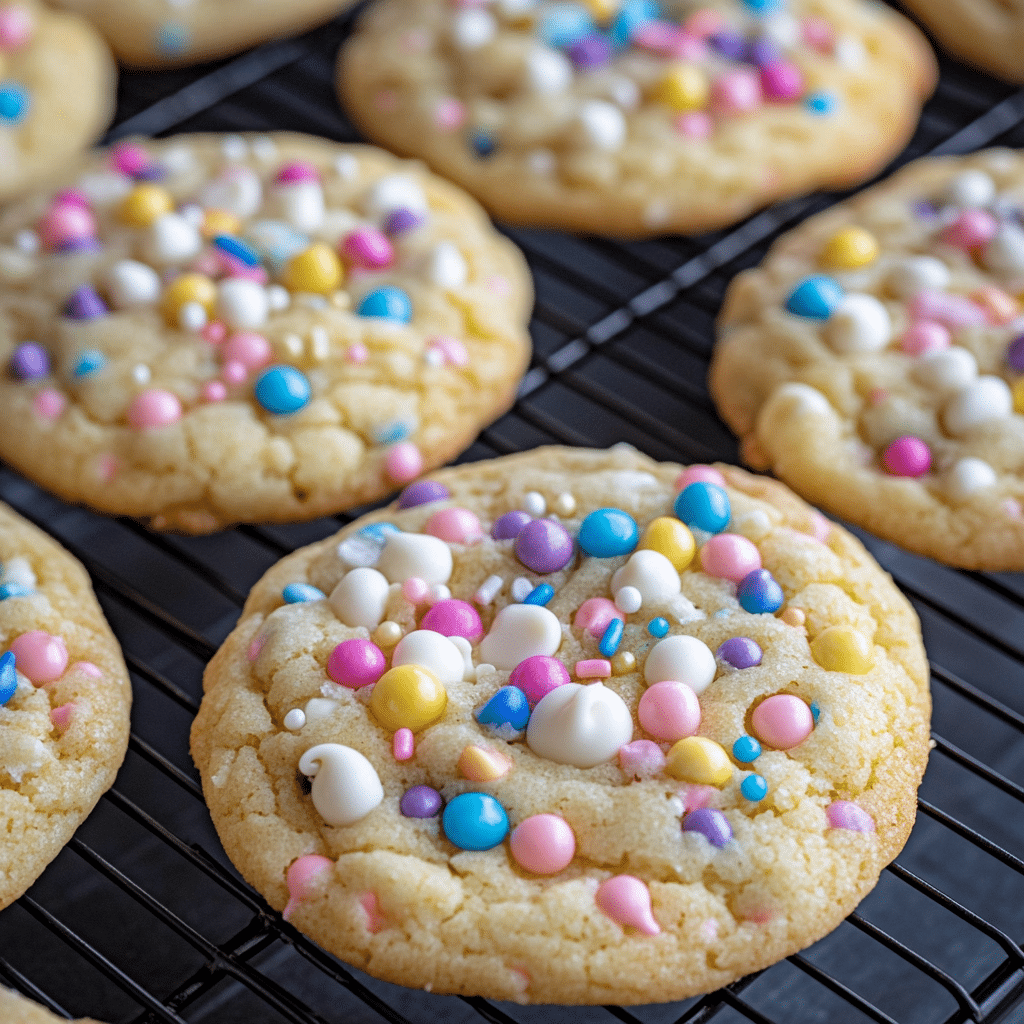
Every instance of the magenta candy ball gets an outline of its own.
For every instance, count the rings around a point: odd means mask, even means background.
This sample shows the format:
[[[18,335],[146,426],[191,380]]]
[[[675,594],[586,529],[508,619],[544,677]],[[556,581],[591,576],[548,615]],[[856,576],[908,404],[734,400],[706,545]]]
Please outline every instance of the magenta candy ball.
[[[887,471],[894,476],[909,477],[918,477],[927,473],[931,468],[932,456],[927,444],[919,438],[912,436],[905,436],[896,439],[883,452],[882,461]]]
[[[355,230],[346,236],[342,245],[341,253],[351,264],[368,269],[383,269],[391,266],[395,258],[394,250],[391,241],[378,229],[371,227],[363,227]]]
[[[754,711],[752,717],[752,725],[754,733],[761,741],[772,748],[786,750],[796,746],[806,740],[813,730],[814,724],[812,713],[807,703],[797,696],[788,694],[777,694],[766,699]]]
[[[355,638],[339,643],[333,650],[328,661],[327,672],[331,679],[340,684],[352,688],[357,688],[376,683],[386,670],[386,660],[382,651],[373,643],[367,639]]]
[[[555,658],[542,655],[537,655],[527,658],[514,667],[509,678],[509,684],[516,687],[525,694],[531,707],[535,706],[545,695],[559,686],[569,683],[570,679],[568,671],[562,662]]]
[[[555,874],[568,866],[574,857],[576,844],[572,829],[564,819],[555,814],[538,814],[527,818],[513,830],[510,836],[510,850],[516,862],[526,870],[536,874],[546,875]]]
[[[476,609],[466,602],[454,598],[438,601],[426,612],[420,623],[420,628],[437,632],[447,637],[456,636],[464,637],[471,642],[475,642],[483,636],[482,622]]]
[[[989,242],[997,232],[999,224],[995,217],[986,210],[976,209],[969,209],[963,211],[957,218],[943,233],[942,239],[949,244],[968,250],[977,248]]]
[[[760,76],[762,89],[766,98],[777,101],[788,102],[798,99],[803,95],[805,86],[804,76],[800,69],[793,63],[789,61],[779,61],[761,69]]]
[[[671,742],[693,735],[700,726],[701,718],[700,704],[695,691],[684,683],[670,680],[656,683],[646,690],[640,700],[638,710],[639,721],[644,730],[659,740]]]
[[[514,547],[516,555],[523,564],[535,572],[545,574],[563,569],[571,562],[574,552],[574,543],[572,538],[562,525],[551,520],[542,518],[534,520],[524,526],[516,538]]]
[[[737,534],[722,533],[711,537],[700,549],[701,567],[706,574],[739,583],[750,573],[761,569],[762,563],[759,550],[749,539]]]

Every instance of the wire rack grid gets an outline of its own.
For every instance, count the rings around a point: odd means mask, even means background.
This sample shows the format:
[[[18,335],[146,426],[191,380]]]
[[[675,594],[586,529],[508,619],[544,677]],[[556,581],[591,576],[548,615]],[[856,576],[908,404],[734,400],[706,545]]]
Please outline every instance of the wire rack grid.
[[[64,1015],[89,1015],[111,1022],[393,1022],[525,1024],[647,1024],[871,1022],[882,1024],[1024,1023],[1024,575],[956,572],[861,535],[913,602],[921,618],[932,664],[935,747],[920,796],[918,822],[904,852],[884,873],[876,889],[833,934],[797,956],[700,999],[645,1007],[530,1007],[424,994],[376,981],[330,957],[286,923],[242,882],[219,848],[188,753],[188,730],[200,698],[202,667],[232,627],[248,589],[282,554],[334,532],[347,516],[291,527],[242,527],[208,539],[166,536],[61,503],[5,467],[0,469],[0,497],[57,538],[86,564],[131,669],[136,698],[128,758],[113,789],[30,892],[0,915],[0,979]],[[729,230],[707,236],[625,243],[508,228],[531,262],[539,295],[532,325],[535,354],[514,409],[480,436],[465,461],[556,443],[603,446],[625,440],[658,459],[738,461],[734,440],[716,416],[704,385],[716,311],[731,275],[758,262],[778,233],[835,200],[818,194],[768,210]],[[289,129],[350,141],[357,137],[335,102],[331,78],[335,53],[351,24],[350,14],[300,38],[274,43],[220,64],[176,72],[123,74],[113,140],[130,134]],[[945,60],[939,88],[901,162],[930,152],[959,153],[993,144],[1024,145],[1024,93]]]

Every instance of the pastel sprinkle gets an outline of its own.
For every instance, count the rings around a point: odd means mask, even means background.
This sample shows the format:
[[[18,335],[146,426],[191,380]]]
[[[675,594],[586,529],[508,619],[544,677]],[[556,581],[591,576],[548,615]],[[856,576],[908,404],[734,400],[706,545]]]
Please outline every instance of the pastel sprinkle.
[[[393,755],[396,761],[400,762],[404,762],[409,760],[413,757],[415,749],[414,733],[409,728],[400,728],[395,733],[393,737]]]
[[[605,630],[600,642],[599,647],[601,654],[608,658],[613,657],[616,653],[623,637],[624,625],[623,620],[619,618],[613,618],[609,623]]]
[[[631,926],[648,935],[659,935],[661,929],[654,917],[650,892],[647,885],[641,879],[628,875],[617,875],[607,880],[600,885],[595,896],[595,902],[602,911],[619,924]]]
[[[322,600],[327,596],[320,590],[312,585],[298,582],[286,585],[283,589],[282,596],[286,603],[291,604]]]
[[[523,602],[525,604],[545,606],[551,601],[554,596],[554,590],[549,584],[540,584],[531,591],[526,597]]]
[[[647,626],[647,630],[650,635],[659,639],[667,635],[670,627],[668,620],[662,617],[657,617],[650,620]]]
[[[574,674],[578,679],[601,678],[606,678],[611,676],[612,672],[612,667],[610,661],[603,659],[588,659],[575,662]]]

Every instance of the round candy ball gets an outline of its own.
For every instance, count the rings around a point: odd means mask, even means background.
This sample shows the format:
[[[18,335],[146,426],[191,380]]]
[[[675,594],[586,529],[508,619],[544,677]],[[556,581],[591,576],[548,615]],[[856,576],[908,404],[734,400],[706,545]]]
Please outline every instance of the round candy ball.
[[[535,874],[550,875],[565,869],[574,857],[576,844],[573,830],[562,817],[554,814],[537,814],[524,819],[510,834],[510,850],[515,861],[526,870]]]
[[[444,500],[450,497],[450,490],[442,484],[432,480],[421,480],[407,486],[401,493],[398,502],[398,509],[407,509],[434,502]]]
[[[37,686],[54,681],[62,676],[67,667],[68,657],[66,646],[62,638],[51,635],[41,630],[33,630],[16,638],[9,649],[14,653],[17,669]]]
[[[319,241],[292,258],[285,269],[282,283],[291,291],[327,295],[338,289],[345,277],[339,258],[328,245]]]
[[[733,755],[736,760],[742,763],[749,763],[754,761],[761,755],[762,751],[761,745],[754,737],[745,735],[740,737],[734,742],[732,750]]]
[[[310,383],[304,374],[295,367],[287,365],[276,365],[265,370],[256,381],[254,389],[256,399],[263,408],[274,415],[287,415],[295,413],[307,405],[311,397]]]
[[[477,714],[477,719],[481,724],[499,726],[509,725],[517,731],[524,729],[528,722],[530,714],[530,704],[524,692],[512,684],[500,688]]]
[[[675,517],[663,516],[651,521],[645,529],[639,545],[641,549],[654,550],[668,559],[676,570],[681,572],[687,568],[692,561],[696,548],[694,538],[688,527]]]
[[[844,295],[843,288],[836,279],[825,275],[816,275],[804,279],[789,295],[785,304],[786,310],[792,314],[810,319],[827,320],[839,305]]]
[[[701,529],[708,533],[717,534],[725,530],[731,518],[731,507],[728,495],[724,489],[714,484],[703,482],[690,483],[677,497],[674,506],[675,513],[688,527]]]
[[[873,262],[878,257],[880,249],[877,239],[873,234],[860,227],[853,226],[839,230],[833,234],[826,243],[821,255],[821,262],[828,267],[839,269],[857,269]]]
[[[182,405],[176,394],[162,389],[147,389],[135,397],[126,409],[126,417],[129,425],[137,429],[157,428],[178,422],[182,415]]]
[[[463,508],[447,508],[439,511],[429,518],[423,528],[423,532],[438,537],[446,542],[466,545],[475,543],[482,538],[483,533],[479,518],[471,510]]]
[[[535,706],[545,695],[559,686],[567,684],[571,681],[569,673],[564,664],[556,658],[543,655],[534,655],[520,662],[511,670],[509,683],[524,693],[531,707]]]
[[[443,801],[439,792],[431,787],[423,785],[419,785],[411,788],[404,793],[400,801],[400,810],[403,816],[413,818],[426,818],[433,817],[440,811]]]
[[[472,642],[479,640],[483,634],[482,622],[475,608],[466,602],[452,598],[437,601],[426,613],[420,623],[420,629],[431,630],[447,637],[458,636],[463,637]]]
[[[716,652],[716,657],[735,668],[740,669],[755,667],[761,663],[763,653],[761,648],[753,639],[746,637],[733,637],[721,644]]]
[[[413,313],[411,300],[407,293],[395,286],[386,286],[370,292],[359,305],[357,311],[358,315],[369,318],[379,318],[401,323],[410,323]]]
[[[524,510],[514,510],[500,516],[493,524],[491,530],[491,537],[495,540],[513,539],[519,535],[525,525],[532,521],[532,516]]]
[[[789,694],[778,694],[768,698],[758,705],[752,715],[751,720],[754,732],[762,742],[776,749],[787,750],[800,744],[810,735],[814,727],[813,715],[807,703],[797,696]]]
[[[49,373],[50,367],[49,357],[45,349],[40,345],[34,342],[26,342],[17,346],[12,354],[10,362],[10,369],[13,376],[22,381],[35,380],[45,377]]]
[[[504,841],[509,829],[507,814],[499,802],[489,794],[477,792],[467,792],[454,797],[445,807],[442,817],[442,826],[447,839],[460,849],[475,851],[490,850]]]
[[[582,550],[589,555],[602,558],[609,558],[628,554],[636,547],[639,533],[637,524],[633,517],[621,510],[614,508],[603,508],[594,511],[585,517],[580,526],[577,539]]]
[[[516,556],[528,568],[537,573],[551,573],[565,568],[573,558],[574,546],[572,538],[562,525],[547,519],[536,519],[525,525],[516,537],[514,548]]]
[[[728,820],[721,811],[710,808],[699,808],[687,814],[683,820],[682,830],[688,832],[696,832],[702,835],[716,848],[723,848],[733,837],[732,829]]]
[[[641,725],[649,734],[662,741],[672,742],[694,734],[701,724],[701,707],[697,696],[692,688],[681,682],[669,680],[656,683],[647,689],[641,697],[638,708],[638,717]]]
[[[916,478],[925,474],[931,469],[932,457],[928,445],[916,436],[902,436],[890,443],[883,452],[882,461],[886,471],[895,476]]]
[[[762,800],[766,796],[768,788],[767,783],[763,776],[756,774],[752,774],[744,778],[740,786],[741,792],[745,799],[755,802]]]
[[[392,668],[381,677],[375,686],[369,702],[370,710],[382,725],[391,731],[406,728],[416,731],[434,723],[443,716],[447,703],[447,693],[443,685],[432,671],[422,666],[411,664]]]
[[[743,609],[752,614],[768,613],[773,614],[781,607],[785,599],[782,589],[768,570],[760,569],[751,573],[742,580],[737,589],[737,597]]]
[[[868,673],[873,665],[873,649],[871,641],[863,634],[850,625],[835,625],[826,628],[811,641],[810,647],[812,656],[817,664],[829,671],[835,671],[859,675]]]
[[[709,539],[700,550],[701,569],[708,575],[729,580],[738,583],[752,572],[761,568],[761,558],[759,550],[754,543],[744,536],[737,534],[722,533]]]
[[[328,658],[327,672],[332,680],[347,687],[356,688],[376,683],[386,670],[386,660],[382,651],[370,640],[362,638],[354,638],[338,643]]]

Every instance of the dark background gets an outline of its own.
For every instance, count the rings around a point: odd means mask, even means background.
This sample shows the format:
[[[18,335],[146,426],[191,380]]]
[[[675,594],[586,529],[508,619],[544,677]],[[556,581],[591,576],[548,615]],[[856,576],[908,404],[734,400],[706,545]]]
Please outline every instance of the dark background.
[[[935,749],[920,795],[920,817],[907,847],[860,908],[829,937],[797,956],[698,1001],[626,1009],[535,1007],[426,995],[376,981],[340,964],[286,925],[238,877],[224,857],[204,806],[188,751],[188,731],[200,696],[203,665],[233,626],[247,590],[284,552],[334,532],[349,516],[292,527],[251,527],[199,539],[154,535],[132,521],[107,518],[62,503],[0,466],[0,497],[47,530],[86,563],[131,668],[136,697],[131,748],[115,787],[31,891],[0,915],[0,979],[62,1012],[110,1021],[179,1021],[254,1024],[283,1021],[571,1024],[702,1022],[981,1022],[1024,1020],[1024,679],[1024,575],[956,572],[867,537],[868,546],[910,597],[921,617],[933,671]],[[715,414],[704,386],[715,315],[730,277],[760,260],[773,237],[836,198],[815,195],[767,211],[730,230],[702,237],[627,243],[508,228],[529,258],[539,294],[532,327],[535,355],[513,411],[484,432],[463,460],[483,458],[549,443],[604,445],[626,440],[658,459],[737,462],[736,443]],[[113,139],[132,134],[290,129],[351,141],[358,137],[336,104],[332,83],[334,57],[352,19],[343,15],[314,33],[262,47],[226,62],[182,71],[122,74]],[[918,156],[1024,143],[1024,93],[943,58],[941,82],[901,163]]]

